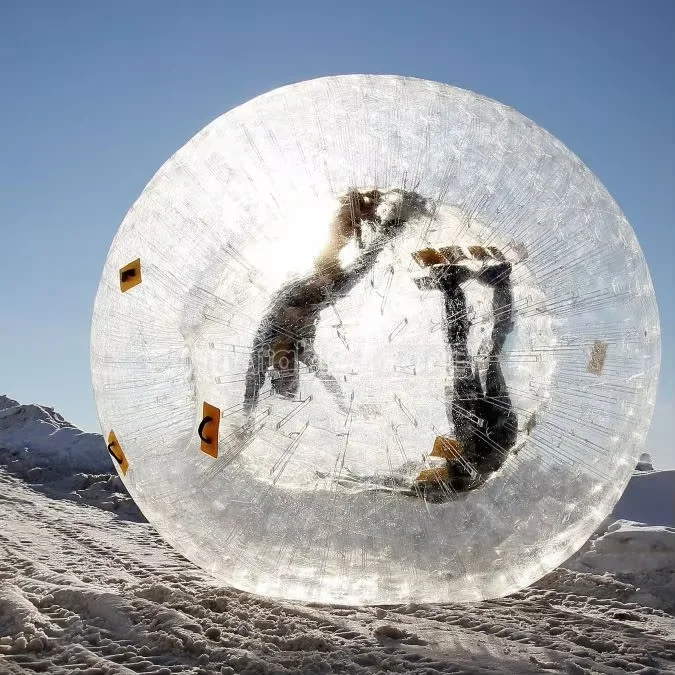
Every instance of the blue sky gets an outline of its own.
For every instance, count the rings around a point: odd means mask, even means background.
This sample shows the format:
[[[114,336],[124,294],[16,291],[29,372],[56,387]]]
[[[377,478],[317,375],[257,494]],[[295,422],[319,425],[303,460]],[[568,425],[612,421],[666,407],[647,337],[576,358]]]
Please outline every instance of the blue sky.
[[[0,391],[22,401],[52,405],[68,419],[87,430],[98,430],[89,375],[89,330],[93,300],[108,247],[127,209],[162,163],[205,124],[232,107],[277,86],[323,75],[358,72],[402,74],[432,79],[467,88],[511,105],[558,137],[579,156],[609,189],[635,228],[652,272],[663,323],[663,361],[658,403],[649,445],[658,465],[675,467],[674,433],[675,403],[675,308],[673,304],[675,232],[675,1],[607,0],[474,0],[331,2],[118,0],[114,2],[7,0],[0,4],[0,261],[3,279],[0,297]]]

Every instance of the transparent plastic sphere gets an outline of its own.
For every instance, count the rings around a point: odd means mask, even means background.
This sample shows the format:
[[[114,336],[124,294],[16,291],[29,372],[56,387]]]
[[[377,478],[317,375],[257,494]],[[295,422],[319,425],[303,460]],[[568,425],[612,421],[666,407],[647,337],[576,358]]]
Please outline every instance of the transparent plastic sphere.
[[[91,348],[92,378],[101,425],[126,486],[150,522],[180,553],[224,582],[258,594],[302,600],[351,604],[468,601],[504,596],[534,582],[575,552],[616,504],[643,449],[654,403],[660,355],[658,315],[648,269],[631,227],[605,188],[565,145],[513,109],[468,91],[410,77],[357,75],[323,78],[277,89],[224,114],[202,130],[161,167],[125,217],[108,254],[95,303]]]

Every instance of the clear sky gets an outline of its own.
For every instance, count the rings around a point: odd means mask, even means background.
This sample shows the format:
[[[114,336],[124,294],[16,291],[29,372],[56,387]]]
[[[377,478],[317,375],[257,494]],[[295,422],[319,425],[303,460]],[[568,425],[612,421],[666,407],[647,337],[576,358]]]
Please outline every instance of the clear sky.
[[[464,87],[511,105],[559,138],[579,156],[608,188],[633,224],[652,272],[662,319],[663,360],[658,402],[649,444],[657,465],[675,467],[675,318],[673,257],[675,248],[675,0],[464,0],[353,1],[157,0],[74,1],[0,0],[0,341],[0,391],[25,403],[49,404],[83,429],[98,430],[89,374],[89,330],[93,300],[108,247],[128,208],[163,162],[208,122],[232,107],[277,86],[324,75],[363,72],[411,75]]]

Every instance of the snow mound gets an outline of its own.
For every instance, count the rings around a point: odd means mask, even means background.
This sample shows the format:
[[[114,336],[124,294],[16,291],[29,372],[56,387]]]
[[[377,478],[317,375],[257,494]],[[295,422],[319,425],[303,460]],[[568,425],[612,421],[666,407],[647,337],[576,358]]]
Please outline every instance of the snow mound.
[[[144,519],[115,471],[104,440],[100,434],[83,432],[67,421],[52,408],[33,404],[24,406],[5,396],[0,396],[0,465],[4,466],[14,475],[25,480],[53,497],[72,499],[115,512],[124,517],[139,520]]]
[[[632,573],[643,570],[667,569],[667,564],[675,563],[675,528],[651,526],[634,522],[621,520],[612,524],[605,534],[596,539],[592,548],[582,559],[585,565],[596,559],[600,564],[591,565],[597,569],[610,569],[622,573]],[[671,580],[675,583],[675,577]]]
[[[52,471],[67,475],[77,471],[92,473],[110,472],[111,464],[103,438],[98,434],[83,432],[63,418],[51,408],[37,405],[14,405],[3,407],[2,402],[16,403],[4,397],[0,402],[0,447],[6,453],[12,454],[27,466],[48,466]]]
[[[597,575],[611,575],[616,580],[634,587],[633,600],[647,606],[656,607],[672,613],[675,612],[675,528],[649,525],[625,520],[619,520],[611,524],[605,532],[595,538],[580,553],[565,564],[567,569]]]

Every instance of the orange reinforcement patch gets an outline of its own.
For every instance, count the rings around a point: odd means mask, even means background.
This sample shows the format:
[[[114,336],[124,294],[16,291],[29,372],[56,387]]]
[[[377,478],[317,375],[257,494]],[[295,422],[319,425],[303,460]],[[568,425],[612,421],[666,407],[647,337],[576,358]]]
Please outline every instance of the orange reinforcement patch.
[[[595,375],[600,375],[604,368],[608,347],[608,343],[603,341],[596,340],[592,347],[587,368],[588,372]]]
[[[129,467],[128,461],[113,431],[110,431],[108,438],[108,450],[113,459],[119,465],[123,475],[126,475]]]
[[[140,284],[142,280],[141,273],[141,263],[140,258],[120,269],[120,288],[123,293]]]
[[[201,451],[214,458],[218,458],[218,445],[220,414],[220,409],[213,406],[208,403],[204,402],[203,407],[203,419],[200,428]]]

